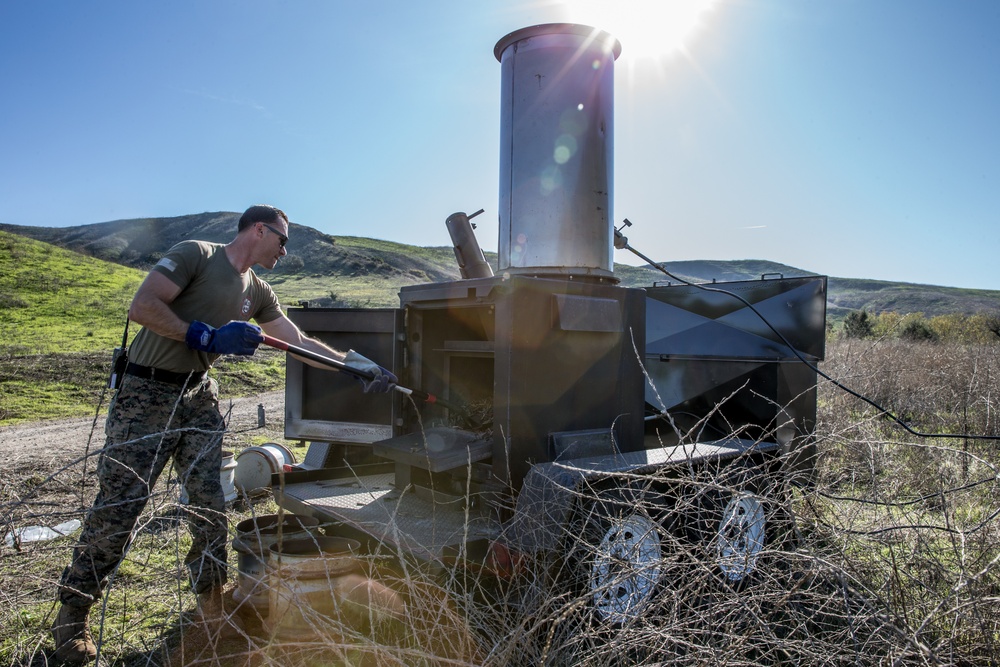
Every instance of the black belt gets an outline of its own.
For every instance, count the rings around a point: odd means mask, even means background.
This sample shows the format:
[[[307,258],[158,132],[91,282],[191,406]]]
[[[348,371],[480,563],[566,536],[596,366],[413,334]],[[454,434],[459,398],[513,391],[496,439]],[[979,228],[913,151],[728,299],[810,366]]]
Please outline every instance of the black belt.
[[[175,372],[157,368],[144,366],[136,364],[130,362],[127,367],[125,373],[135,377],[182,386],[187,382],[189,386],[193,386],[201,382],[206,377],[206,371],[179,372]]]

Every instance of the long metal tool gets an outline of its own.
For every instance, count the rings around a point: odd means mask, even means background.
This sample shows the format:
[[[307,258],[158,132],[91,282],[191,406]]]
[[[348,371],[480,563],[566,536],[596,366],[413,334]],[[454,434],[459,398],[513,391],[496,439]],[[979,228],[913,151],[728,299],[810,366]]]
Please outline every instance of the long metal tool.
[[[269,346],[316,362],[349,375],[369,381],[374,379],[374,373],[354,368],[341,361],[264,334],[264,344]],[[433,394],[395,384],[392,388],[401,393],[423,400],[428,403],[439,405],[462,414],[466,414],[465,410],[442,399]]]

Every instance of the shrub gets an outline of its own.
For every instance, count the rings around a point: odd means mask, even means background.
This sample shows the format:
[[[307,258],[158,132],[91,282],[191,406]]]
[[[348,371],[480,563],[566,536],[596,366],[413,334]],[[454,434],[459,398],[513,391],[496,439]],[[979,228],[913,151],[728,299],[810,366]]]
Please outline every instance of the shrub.
[[[851,312],[845,317],[843,325],[843,332],[846,337],[855,339],[859,339],[871,337],[873,333],[873,324],[872,317],[864,310]]]
[[[922,319],[912,319],[905,324],[900,331],[899,336],[901,339],[909,342],[927,342],[936,343],[939,339],[939,335]]]

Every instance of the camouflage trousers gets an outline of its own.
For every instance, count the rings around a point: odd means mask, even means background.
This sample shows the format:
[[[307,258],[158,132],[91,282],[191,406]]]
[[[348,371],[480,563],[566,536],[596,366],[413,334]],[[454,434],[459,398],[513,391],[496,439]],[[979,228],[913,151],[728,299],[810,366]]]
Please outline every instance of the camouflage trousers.
[[[224,422],[219,410],[216,380],[207,378],[184,389],[176,385],[126,376],[110,408],[106,425],[107,440],[98,462],[99,490],[70,563],[60,579],[59,598],[64,605],[89,606],[98,600],[127,551],[140,516],[150,499],[157,480],[170,458],[188,496],[187,518],[193,541],[185,560],[195,593],[201,593],[226,582],[227,542],[228,535],[224,496],[220,476]]]

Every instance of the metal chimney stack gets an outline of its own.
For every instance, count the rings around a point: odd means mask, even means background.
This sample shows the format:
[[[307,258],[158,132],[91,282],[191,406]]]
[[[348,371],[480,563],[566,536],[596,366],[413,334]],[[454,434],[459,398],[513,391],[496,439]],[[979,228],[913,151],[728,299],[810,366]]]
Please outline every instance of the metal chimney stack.
[[[622,50],[619,42],[606,32],[588,26],[561,23],[526,27],[499,40],[493,52],[501,64],[501,126],[498,266],[501,274],[576,276],[615,281],[613,274],[613,124],[614,62]]]

